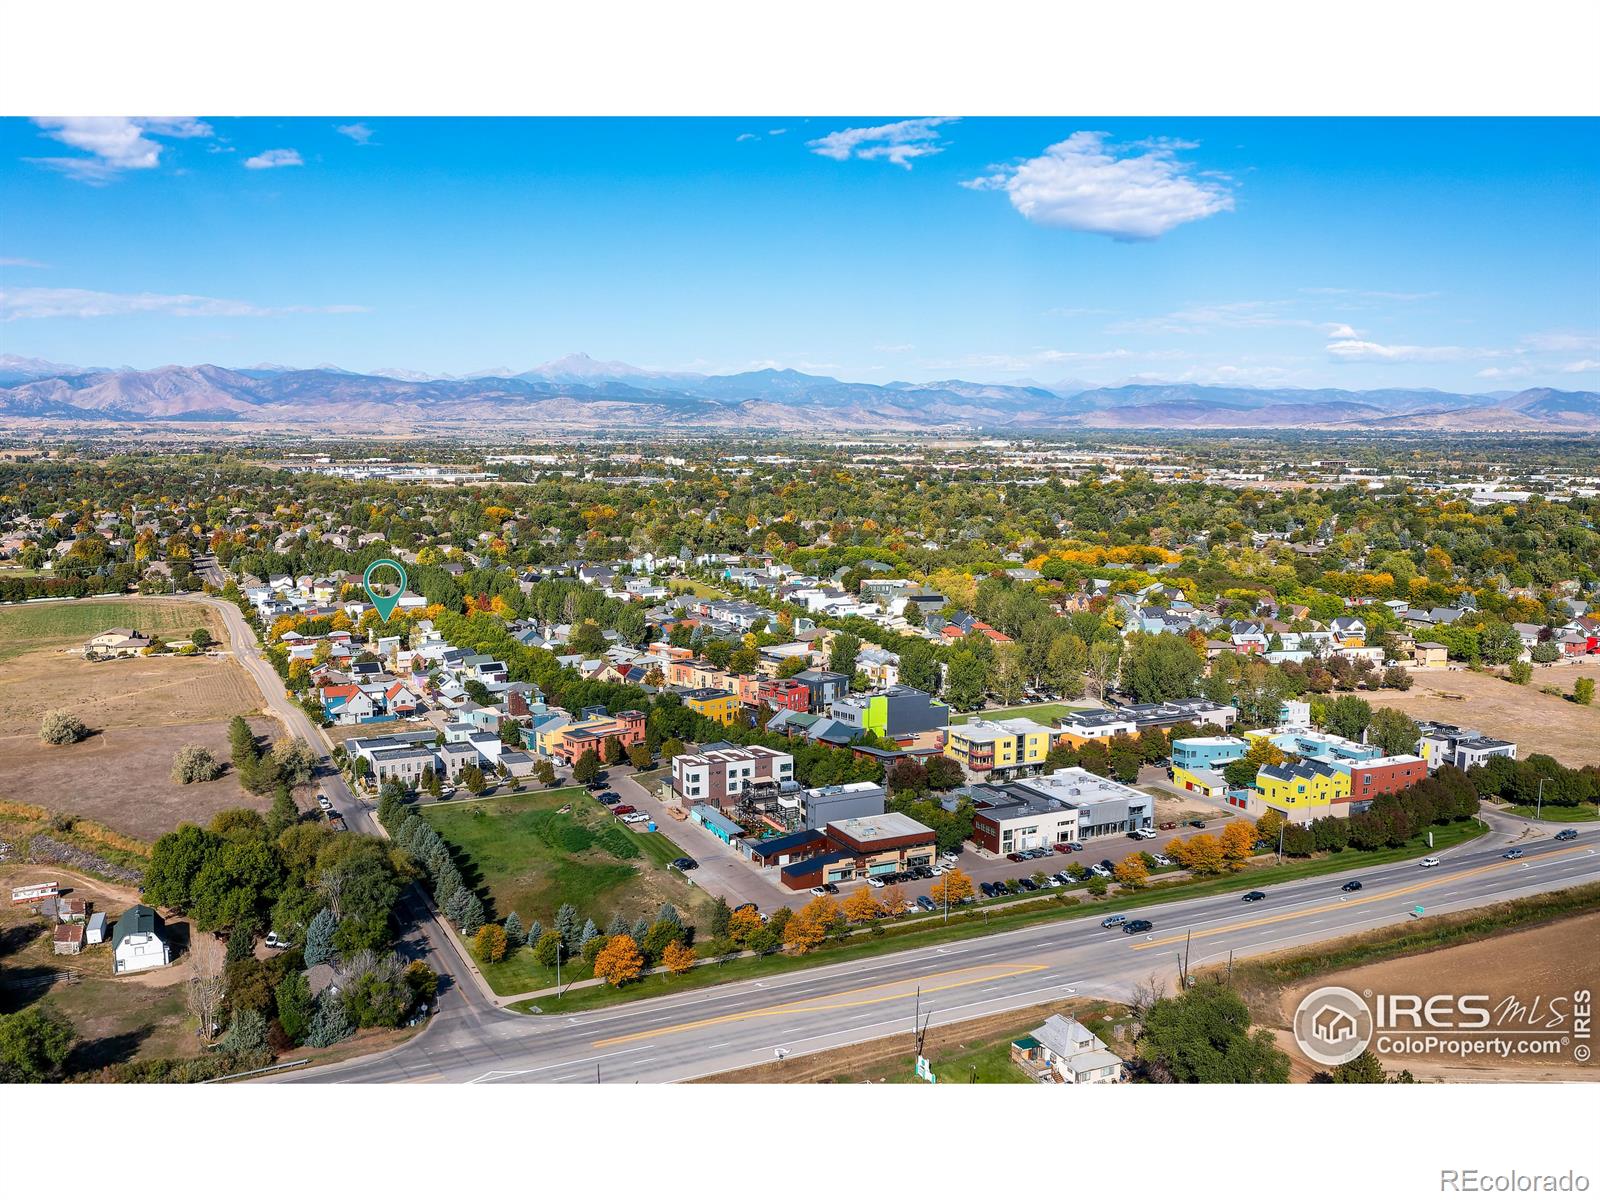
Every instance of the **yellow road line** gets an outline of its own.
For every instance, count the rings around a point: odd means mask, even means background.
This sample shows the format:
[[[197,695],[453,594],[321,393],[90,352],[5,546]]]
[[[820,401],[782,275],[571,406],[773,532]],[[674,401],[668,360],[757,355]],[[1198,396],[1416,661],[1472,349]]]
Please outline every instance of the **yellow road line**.
[[[864,1006],[911,997],[918,991],[930,993],[1046,970],[1047,964],[995,964],[1006,969],[925,987],[926,981],[980,969],[975,967],[957,968],[928,975],[855,988],[806,1001],[799,1001],[681,1023],[596,1041],[591,1044],[599,1048],[670,1034],[767,1016],[790,1015]],[[840,998],[896,986],[909,987],[907,990],[841,1002]]]
[[[1412,884],[1385,892],[1371,894],[1357,893],[1361,899],[1336,901],[1316,907],[1278,914],[1198,931],[1201,937],[1244,930],[1321,913],[1349,909],[1361,904],[1382,901],[1458,880],[1509,867],[1514,860],[1502,860],[1448,875],[1435,875]],[[1136,950],[1160,947],[1184,942],[1188,937],[1188,933],[1159,939],[1134,942],[1132,948]],[[1535,859],[1560,857],[1579,853],[1578,848],[1530,856]]]
[[[408,1077],[398,1082],[409,1084],[418,1084],[438,1081],[444,1079],[443,1072],[435,1072],[430,1074],[421,1076]]]

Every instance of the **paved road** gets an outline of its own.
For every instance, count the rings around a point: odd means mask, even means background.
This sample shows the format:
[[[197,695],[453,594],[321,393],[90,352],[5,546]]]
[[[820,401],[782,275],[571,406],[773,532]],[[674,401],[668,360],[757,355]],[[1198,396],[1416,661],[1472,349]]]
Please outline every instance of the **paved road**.
[[[1544,832],[1525,837],[1519,827],[1446,852],[1438,869],[1403,862],[1362,872],[1363,891],[1344,894],[1340,874],[1272,887],[1262,903],[1241,905],[1238,892],[1151,906],[1137,912],[1156,924],[1151,934],[1129,937],[1092,919],[1055,922],[986,937],[736,983],[569,1016],[526,1017],[473,1004],[445,1013],[413,1041],[384,1055],[280,1078],[279,1082],[665,1082],[768,1061],[778,1053],[800,1054],[901,1032],[908,1034],[916,1007],[937,1025],[1074,995],[1122,996],[1151,975],[1171,979],[1188,938],[1191,968],[1321,940],[1410,920],[1413,906],[1445,912],[1600,879],[1600,831],[1587,831],[1575,842],[1557,843]],[[1525,858],[1507,862],[1500,855],[1510,836],[1520,836]]]

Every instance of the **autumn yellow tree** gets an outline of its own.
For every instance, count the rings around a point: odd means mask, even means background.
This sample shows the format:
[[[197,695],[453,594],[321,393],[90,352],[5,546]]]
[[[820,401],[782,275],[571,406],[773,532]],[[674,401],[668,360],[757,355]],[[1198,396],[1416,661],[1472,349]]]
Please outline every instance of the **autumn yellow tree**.
[[[814,898],[791,917],[784,930],[784,945],[795,954],[809,953],[823,942],[831,925],[839,918],[839,906],[827,895]]]
[[[1256,837],[1255,830],[1249,822],[1242,820],[1230,821],[1222,830],[1220,836],[1220,847],[1225,859],[1234,864],[1241,863],[1251,855]]]
[[[951,868],[944,874],[937,878],[930,889],[930,898],[935,904],[955,906],[976,895],[971,878],[963,871],[958,868]]]
[[[729,917],[727,936],[737,945],[744,945],[747,939],[759,930],[762,924],[758,912],[751,909],[740,909],[732,912]]]
[[[1275,809],[1268,808],[1264,814],[1254,823],[1257,834],[1263,839],[1275,843],[1285,823],[1286,819],[1282,813]]]
[[[506,955],[508,939],[502,926],[495,924],[484,924],[478,931],[475,937],[475,950],[480,960],[489,963],[496,963],[502,961]]]
[[[842,905],[845,917],[852,922],[865,922],[879,919],[883,914],[883,907],[870,888],[864,886],[849,894]]]
[[[676,975],[686,973],[696,964],[696,953],[681,941],[673,941],[662,951],[661,964],[671,973]]]
[[[1116,881],[1128,887],[1140,887],[1147,881],[1149,872],[1142,855],[1138,853],[1131,853],[1115,865],[1114,874]]]
[[[619,986],[639,978],[643,967],[643,957],[632,937],[626,934],[619,934],[609,938],[596,957],[594,967],[594,977],[603,978],[613,986]]]
[[[1217,874],[1222,872],[1225,866],[1225,860],[1219,840],[1208,833],[1198,833],[1187,839],[1176,840],[1168,846],[1168,852],[1182,865],[1199,874]]]
[[[904,889],[895,883],[886,886],[878,896],[878,902],[884,914],[890,916],[898,916],[905,912],[907,898]]]

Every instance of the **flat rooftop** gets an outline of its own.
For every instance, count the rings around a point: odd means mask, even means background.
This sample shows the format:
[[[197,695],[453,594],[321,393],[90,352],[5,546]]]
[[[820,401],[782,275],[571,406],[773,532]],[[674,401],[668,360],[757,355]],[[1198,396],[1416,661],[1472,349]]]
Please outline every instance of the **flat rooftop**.
[[[880,815],[845,819],[828,823],[828,829],[842,834],[859,843],[867,843],[886,839],[921,835],[934,836],[934,830],[901,813],[889,812]]]

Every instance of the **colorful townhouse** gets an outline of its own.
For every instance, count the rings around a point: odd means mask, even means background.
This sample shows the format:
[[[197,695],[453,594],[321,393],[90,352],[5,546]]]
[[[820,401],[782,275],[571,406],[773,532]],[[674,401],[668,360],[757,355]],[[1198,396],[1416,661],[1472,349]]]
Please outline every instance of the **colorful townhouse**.
[[[964,725],[946,726],[943,755],[958,763],[969,774],[982,776],[994,771],[1006,772],[1041,768],[1055,738],[1055,730],[1025,718],[1015,718],[999,721],[973,720]]]
[[[793,679],[779,680],[763,680],[758,686],[758,703],[764,704],[775,712],[786,710],[798,713],[809,712],[810,689],[802,682]]]
[[[585,749],[593,749],[600,754],[607,739],[614,736],[625,749],[645,742],[646,733],[646,714],[635,710],[625,710],[613,716],[599,714],[578,718],[557,714],[546,715],[533,723],[526,740],[533,751],[547,758],[575,762]]]
[[[1226,792],[1226,783],[1220,773],[1223,766],[1246,757],[1250,743],[1239,737],[1221,736],[1174,739],[1170,758],[1171,780],[1181,788],[1208,797],[1219,796]]]
[[[685,706],[709,719],[725,725],[734,725],[742,719],[743,707],[736,694],[725,689],[713,687],[694,688],[681,694]]]
[[[1334,805],[1349,801],[1351,778],[1349,773],[1321,760],[1308,760],[1298,763],[1260,767],[1255,784],[1256,796],[1261,807],[1275,809],[1293,822],[1304,823],[1322,816],[1331,815]]]

